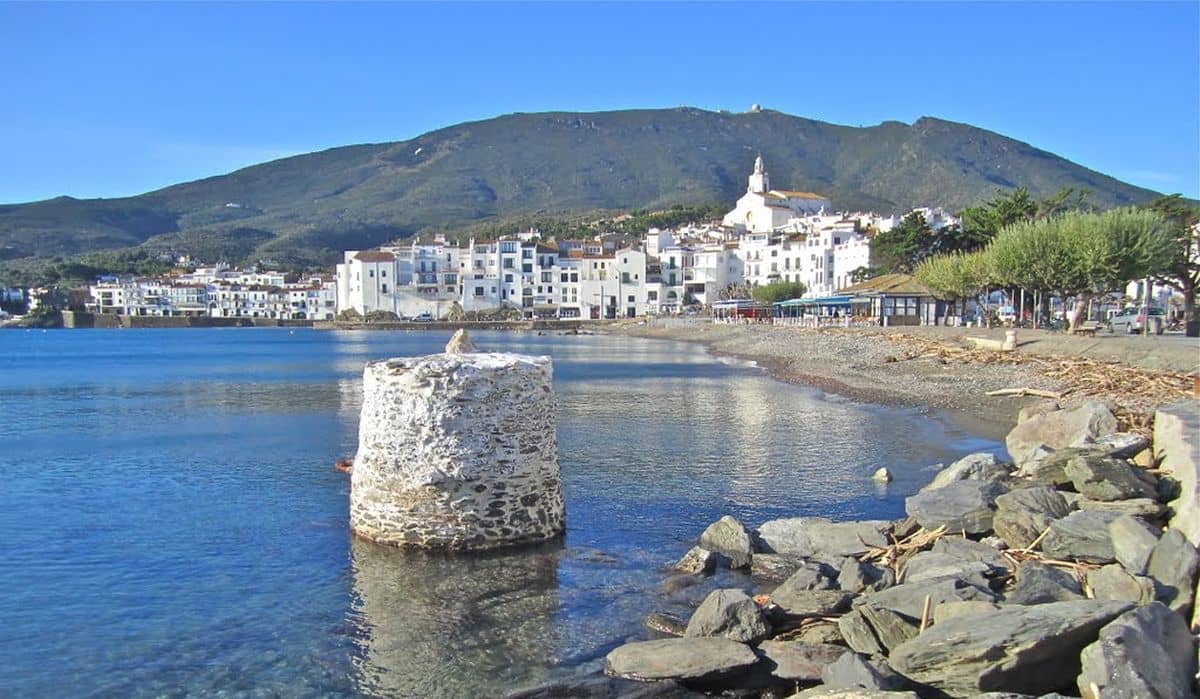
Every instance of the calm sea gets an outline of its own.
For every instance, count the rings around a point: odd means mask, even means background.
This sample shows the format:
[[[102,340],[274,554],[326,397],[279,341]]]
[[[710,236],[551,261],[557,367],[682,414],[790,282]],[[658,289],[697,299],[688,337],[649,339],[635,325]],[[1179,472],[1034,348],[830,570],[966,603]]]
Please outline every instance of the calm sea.
[[[903,498],[929,479],[931,464],[1000,445],[965,432],[935,413],[862,405],[772,380],[752,366],[720,363],[694,345],[615,337],[477,333],[481,348],[552,355],[560,412],[558,430],[569,526],[564,543],[504,554],[453,557],[410,554],[351,540],[347,525],[348,477],[332,470],[334,459],[355,453],[363,364],[370,359],[438,352],[447,333],[342,333],[279,329],[0,331],[0,696],[139,696],[226,695],[455,697],[484,695],[595,670],[612,647],[643,634],[640,620],[652,610],[686,614],[712,586],[747,586],[747,579],[730,572],[689,588],[666,584],[668,569],[710,521],[730,512],[751,526],[773,517],[893,518],[903,515]],[[891,468],[897,479],[885,488],[869,479],[880,465]]]

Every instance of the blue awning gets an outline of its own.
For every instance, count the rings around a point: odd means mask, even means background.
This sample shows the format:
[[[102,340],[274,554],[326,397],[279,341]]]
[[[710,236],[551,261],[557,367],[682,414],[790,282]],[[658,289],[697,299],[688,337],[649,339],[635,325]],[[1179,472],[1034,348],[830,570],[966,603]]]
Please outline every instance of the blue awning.
[[[792,299],[776,302],[772,305],[783,307],[810,306],[839,306],[850,305],[855,297],[848,295],[826,297]]]

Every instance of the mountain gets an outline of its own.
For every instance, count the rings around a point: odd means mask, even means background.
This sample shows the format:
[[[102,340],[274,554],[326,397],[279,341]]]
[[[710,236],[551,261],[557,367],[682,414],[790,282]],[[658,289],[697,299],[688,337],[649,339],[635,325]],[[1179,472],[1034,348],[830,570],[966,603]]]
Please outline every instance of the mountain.
[[[24,204],[0,205],[0,260],[72,254],[137,246],[212,259],[268,259],[295,264],[329,264],[345,249],[367,247],[424,231],[451,230],[483,224],[507,225],[546,216],[661,208],[677,204],[732,204],[743,191],[756,154],[762,153],[774,187],[818,192],[831,198],[836,208],[892,212],[930,203],[958,209],[992,197],[996,190],[1024,186],[1040,197],[1069,186],[1091,191],[1091,203],[1103,207],[1145,202],[1157,195],[1018,141],[973,126],[926,117],[910,125],[892,121],[869,127],[847,127],[770,111],[732,113],[680,108],[608,112],[515,114],[445,128],[402,142],[348,146],[284,159],[127,198],[82,200],[65,197]]]

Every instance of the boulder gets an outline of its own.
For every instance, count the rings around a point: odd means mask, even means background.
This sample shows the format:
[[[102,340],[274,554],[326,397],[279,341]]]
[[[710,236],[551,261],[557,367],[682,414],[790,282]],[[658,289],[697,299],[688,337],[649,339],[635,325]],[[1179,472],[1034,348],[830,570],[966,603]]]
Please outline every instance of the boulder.
[[[883,547],[889,544],[886,534],[891,529],[891,523],[884,521],[868,521],[835,523],[825,518],[815,517],[798,517],[766,521],[757,532],[761,551],[805,558],[812,558],[825,561],[836,561],[845,556],[859,556],[869,551],[871,547]]]
[[[870,624],[859,609],[854,609],[838,618],[837,623],[838,629],[846,644],[856,652],[871,655],[881,655],[887,651],[879,640]]]
[[[645,628],[655,633],[671,637],[684,637],[687,625],[682,619],[670,614],[659,612],[654,612],[646,616],[643,622]]]
[[[920,699],[916,693],[909,691],[896,691],[874,690],[859,688],[833,688],[822,685],[804,690],[792,695],[788,699]]]
[[[1175,611],[1189,618],[1193,606],[1197,567],[1200,563],[1197,559],[1197,551],[1180,530],[1173,528],[1167,530],[1157,542],[1150,556],[1146,570],[1147,574],[1156,581],[1157,599]]]
[[[764,641],[757,648],[765,660],[771,676],[793,685],[797,683],[810,684],[820,682],[822,678],[822,669],[849,653],[847,647],[835,645],[816,645],[787,641]]]
[[[1028,606],[1012,605],[990,613],[954,618],[932,627],[894,649],[889,658],[891,666],[910,679],[951,695],[961,696],[990,691],[1004,691],[1039,694],[1073,686],[1079,671],[1079,654],[1084,647],[1095,641],[1101,628],[1132,607],[1127,603],[1085,600]]]
[[[1115,561],[1115,555],[1111,538],[1108,531],[1108,524],[1119,516],[1112,513],[1077,511],[1052,523],[1048,534],[1041,544],[1042,551],[1053,559],[1083,561],[1091,563],[1103,564]]]
[[[987,540],[976,541],[958,536],[946,536],[938,539],[934,544],[931,550],[936,553],[946,554],[967,561],[972,561],[984,563],[996,569],[1007,569],[1013,566],[1004,556],[999,548],[1004,546],[1003,541],[994,541],[995,545],[990,544]]]
[[[1089,596],[1098,600],[1109,600],[1130,602],[1140,606],[1147,605],[1155,601],[1157,591],[1152,578],[1131,574],[1119,564],[1110,564],[1097,569],[1088,570],[1086,579]]]
[[[919,630],[918,620],[912,620],[891,609],[868,602],[859,606],[855,611],[860,614],[872,631],[879,644],[887,652],[916,635]]]
[[[1014,490],[996,498],[996,510],[993,520],[993,527],[996,533],[1010,548],[1026,548],[1056,520],[1067,516],[1071,512],[1065,498],[1049,485]]]
[[[699,546],[694,546],[674,565],[675,569],[685,573],[694,574],[709,574],[715,570],[720,555]]]
[[[1104,450],[1109,456],[1120,458],[1130,458],[1144,451],[1151,444],[1150,439],[1140,433],[1132,432],[1124,432],[1106,435],[1099,438],[1095,441],[1096,448]]]
[[[1107,406],[1100,401],[1087,401],[1073,408],[1035,415],[1020,423],[1006,436],[1005,443],[1010,455],[1018,466],[1033,461],[1039,449],[1045,447],[1055,450],[1092,444],[1096,439],[1117,432],[1117,421]]]
[[[1021,407],[1018,412],[1017,424],[1023,423],[1035,416],[1053,412],[1060,410],[1061,406],[1055,401],[1040,401]]]
[[[890,483],[893,479],[891,472],[885,467],[881,467],[874,472],[872,476],[872,480],[879,483]]]
[[[895,583],[895,575],[891,568],[880,567],[869,562],[849,557],[843,559],[838,572],[837,579],[839,588],[845,591],[856,593],[885,589]]]
[[[1154,498],[1156,494],[1155,482],[1152,476],[1132,466],[1125,460],[1109,456],[1082,454],[1070,459],[1066,464],[1065,473],[1079,493],[1092,500],[1105,501],[1122,500],[1132,498]]]
[[[1017,578],[1015,586],[1005,597],[1005,601],[1010,604],[1030,605],[1064,601],[1079,600],[1084,598],[1081,585],[1074,575],[1064,570],[1056,568],[1034,561],[1026,561],[1018,566],[1016,574]]]
[[[1108,531],[1116,560],[1129,572],[1139,575],[1145,573],[1151,554],[1158,541],[1158,535],[1142,520],[1129,515],[1120,515],[1108,523]]]
[[[1148,696],[1163,699],[1184,699],[1194,696],[1191,691],[1192,679],[1196,671],[1196,657],[1193,650],[1194,641],[1184,621],[1161,604],[1156,603],[1127,612],[1103,628],[1095,642],[1083,649],[1081,656],[1081,670],[1077,683],[1082,696],[1092,699],[1140,699]]]
[[[804,559],[776,554],[756,553],[751,558],[751,574],[755,577],[765,581],[782,582],[792,575],[800,566]]]
[[[703,684],[724,680],[747,670],[758,662],[758,657],[750,647],[728,639],[688,637],[629,643],[621,646],[609,653],[605,660],[605,673],[611,676],[644,681],[671,680]]]
[[[688,689],[673,681],[661,681],[649,683],[599,675],[565,679],[546,683],[530,688],[520,690],[503,695],[503,699],[702,699],[704,695]]]
[[[719,589],[711,592],[696,610],[689,621],[685,630],[685,637],[720,637],[743,643],[753,643],[767,638],[770,633],[770,627],[758,605],[745,593],[738,589]]]
[[[1000,573],[1007,569],[998,569],[986,563],[964,559],[950,554],[932,551],[923,551],[915,554],[908,560],[903,569],[903,582],[908,583],[950,577],[962,579],[982,587],[988,586],[988,578]]]
[[[933,608],[932,617],[935,624],[939,624],[956,617],[983,614],[999,610],[1002,606],[995,603],[983,601],[959,601],[939,604]]]
[[[734,569],[746,568],[750,567],[752,552],[752,546],[750,533],[738,520],[731,516],[726,515],[716,522],[710,525],[701,535],[699,541],[699,547],[724,555],[729,561],[729,566]]]
[[[1036,459],[1028,461],[1019,469],[1016,475],[1037,484],[1057,487],[1070,485],[1071,481],[1065,472],[1066,465],[1071,459],[1081,455],[1091,455],[1104,456],[1106,452],[1089,447],[1067,448],[1050,452]]]
[[[853,593],[837,590],[777,590],[771,596],[771,601],[783,609],[786,614],[793,616],[826,616],[840,613],[847,610],[855,596]]]
[[[904,690],[909,684],[908,680],[891,668],[884,660],[855,653],[846,653],[824,668],[820,678],[826,687],[841,688],[858,688],[876,690]]]
[[[1000,479],[1008,476],[1011,468],[1006,464],[999,463],[993,454],[986,452],[981,452],[966,456],[940,471],[929,484],[922,488],[922,492],[939,489],[953,482],[961,480],[975,480],[990,481]]]
[[[793,574],[777,587],[773,595],[787,595],[795,592],[811,590],[834,590],[839,589],[835,581],[839,573],[829,565],[815,561],[801,561]]]
[[[845,646],[846,643],[836,623],[831,621],[806,626],[791,635],[789,640],[809,644],[829,644]]]
[[[1163,518],[1167,513],[1167,507],[1159,501],[1149,498],[1134,498],[1125,500],[1107,501],[1098,501],[1085,498],[1081,498],[1075,503],[1077,508],[1086,511],[1097,511],[1110,512],[1157,520]]]
[[[925,529],[935,529],[944,525],[952,532],[964,531],[969,534],[982,534],[991,531],[996,497],[1005,492],[1003,486],[996,483],[983,481],[964,480],[952,482],[935,490],[924,491],[906,499],[906,512],[917,520]]]
[[[1200,400],[1185,400],[1160,408],[1155,415],[1153,433],[1153,449],[1160,471],[1171,475],[1178,484],[1178,496],[1168,504],[1174,513],[1171,525],[1180,530],[1193,545],[1200,547]]]
[[[913,621],[919,621],[923,612],[926,597],[930,598],[931,606],[935,607],[940,604],[961,601],[977,601],[996,602],[997,596],[988,589],[978,587],[960,579],[950,578],[898,585],[881,591],[864,595],[861,604],[870,603],[878,607],[890,609]]]

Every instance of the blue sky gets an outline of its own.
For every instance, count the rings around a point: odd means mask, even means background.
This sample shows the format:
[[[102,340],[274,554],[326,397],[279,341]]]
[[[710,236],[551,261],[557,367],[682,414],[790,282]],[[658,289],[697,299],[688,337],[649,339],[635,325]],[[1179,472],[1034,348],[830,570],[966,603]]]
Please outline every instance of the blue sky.
[[[130,195],[283,156],[354,143],[402,140],[442,126],[514,112],[690,106],[741,111],[756,103],[788,113],[855,126],[930,116],[966,122],[1018,138],[1120,179],[1161,191],[1200,196],[1200,3],[993,3],[547,4],[0,4],[0,202],[17,202],[67,194],[79,197]]]

